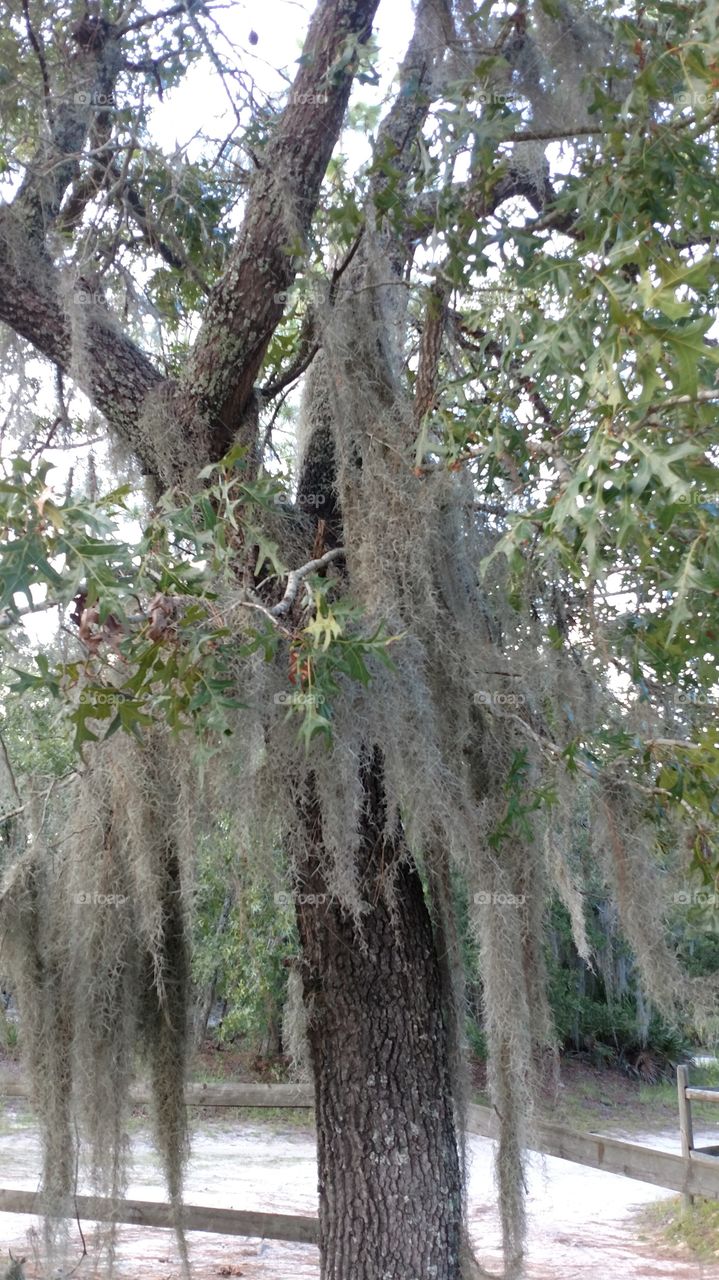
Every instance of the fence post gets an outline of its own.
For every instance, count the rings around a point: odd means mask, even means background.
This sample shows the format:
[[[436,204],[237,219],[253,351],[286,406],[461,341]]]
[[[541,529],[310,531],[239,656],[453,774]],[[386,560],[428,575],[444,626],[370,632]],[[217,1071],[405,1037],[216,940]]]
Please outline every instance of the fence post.
[[[687,1175],[689,1171],[689,1163],[694,1144],[690,1102],[686,1096],[686,1090],[688,1086],[688,1067],[680,1064],[677,1068],[677,1083],[680,1133],[682,1155],[686,1161]],[[683,1192],[683,1203],[685,1211],[693,1205],[693,1195],[687,1192]]]

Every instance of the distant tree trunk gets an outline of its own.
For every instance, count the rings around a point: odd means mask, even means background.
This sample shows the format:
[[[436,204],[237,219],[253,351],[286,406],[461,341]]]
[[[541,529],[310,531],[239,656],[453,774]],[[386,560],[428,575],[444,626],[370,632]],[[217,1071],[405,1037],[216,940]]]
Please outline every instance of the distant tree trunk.
[[[215,1003],[217,986],[220,975],[219,965],[214,971],[212,978],[205,990],[204,995],[201,993],[197,1004],[194,1023],[194,1044],[196,1050],[201,1050],[206,1036],[209,1020]],[[214,937],[215,945],[219,943],[227,928],[234,901],[234,892],[230,891],[226,894],[217,924]]]
[[[259,1042],[259,1055],[263,1058],[272,1058],[279,1057],[282,1053],[281,1014],[281,1007],[276,1003],[267,1010],[267,1023],[261,1035]]]
[[[308,1038],[314,1070],[318,1143],[321,1280],[459,1280],[462,1213],[462,1188],[452,1100],[447,1027],[443,1013],[441,976],[435,939],[418,871],[406,858],[400,832],[391,846],[382,835],[384,808],[381,761],[375,758],[366,774],[366,805],[362,859],[362,894],[369,906],[360,927],[336,902],[297,905],[298,924],[303,948],[303,985],[308,1017]],[[327,893],[317,862],[322,840],[317,809],[306,814],[307,852],[300,880],[301,897]]]

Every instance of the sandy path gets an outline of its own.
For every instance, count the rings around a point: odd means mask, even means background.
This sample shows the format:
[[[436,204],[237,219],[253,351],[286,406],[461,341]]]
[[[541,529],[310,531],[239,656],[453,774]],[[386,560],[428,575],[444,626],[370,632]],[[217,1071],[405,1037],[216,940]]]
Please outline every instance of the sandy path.
[[[532,1157],[529,1184],[530,1233],[528,1278],[537,1280],[719,1280],[719,1261],[701,1265],[676,1253],[660,1252],[638,1239],[633,1217],[636,1208],[671,1194],[657,1188],[552,1158]],[[216,1121],[204,1122],[194,1141],[186,1198],[189,1203],[293,1213],[316,1212],[315,1146],[311,1132],[279,1132],[246,1124],[238,1128]],[[317,1252],[313,1247],[228,1238],[192,1233],[189,1238],[196,1280],[208,1280],[223,1275],[241,1276],[245,1280],[318,1280]],[[471,1229],[480,1260],[490,1271],[499,1272],[499,1226],[492,1191],[492,1142],[478,1137],[470,1138],[469,1200]],[[171,1232],[122,1228],[117,1280],[178,1280],[177,1257]],[[0,1186],[34,1188],[39,1159],[37,1134],[31,1127],[14,1127],[0,1138]],[[135,1174],[128,1193],[132,1198],[163,1199],[162,1179],[145,1134],[134,1139]],[[18,1215],[0,1214],[0,1250],[31,1257],[35,1220]],[[75,1274],[79,1279],[101,1275],[94,1246]],[[676,1144],[673,1135],[655,1135],[645,1140],[668,1148]],[[29,1265],[28,1276],[39,1276],[41,1272]],[[93,1228],[87,1227],[88,1243],[93,1240]]]

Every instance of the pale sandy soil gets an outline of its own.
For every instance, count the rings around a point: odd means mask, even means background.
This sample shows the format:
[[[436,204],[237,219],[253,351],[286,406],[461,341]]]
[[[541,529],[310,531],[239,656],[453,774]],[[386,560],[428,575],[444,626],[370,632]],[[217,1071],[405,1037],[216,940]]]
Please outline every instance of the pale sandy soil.
[[[634,1219],[637,1208],[671,1193],[643,1184],[555,1159],[535,1157],[530,1172],[530,1220],[528,1277],[532,1280],[704,1280],[719,1280],[719,1263],[702,1264],[641,1241]],[[311,1132],[278,1131],[265,1127],[204,1121],[195,1138],[185,1197],[188,1203],[305,1214],[316,1212],[315,1146]],[[196,1233],[189,1236],[195,1280],[210,1280],[223,1275],[239,1276],[246,1280],[318,1280],[317,1252],[313,1247],[219,1237]],[[492,1143],[474,1136],[470,1140],[469,1201],[472,1233],[480,1260],[490,1271],[499,1272],[499,1228],[492,1187]],[[117,1271],[117,1280],[178,1280],[179,1271],[173,1237],[169,1232],[122,1228]],[[39,1154],[36,1132],[16,1108],[6,1113],[6,1132],[0,1133],[0,1187],[35,1188]],[[134,1138],[135,1175],[128,1193],[131,1198],[163,1199],[161,1175],[144,1132]],[[28,1276],[50,1280],[32,1263],[34,1219],[0,1213],[0,1250],[28,1256]],[[92,1226],[85,1227],[90,1253],[73,1273],[80,1280],[102,1275]],[[667,1148],[676,1144],[675,1134],[643,1136],[642,1141]],[[73,1249],[71,1265],[78,1260],[79,1249]]]

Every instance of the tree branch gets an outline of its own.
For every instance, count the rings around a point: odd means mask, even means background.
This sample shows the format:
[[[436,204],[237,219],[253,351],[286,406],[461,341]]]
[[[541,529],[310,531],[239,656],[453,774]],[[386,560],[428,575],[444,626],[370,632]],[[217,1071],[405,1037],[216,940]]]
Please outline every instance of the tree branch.
[[[22,6],[28,38],[37,58],[41,73],[43,84],[43,90],[48,118],[51,124],[54,123],[50,81],[43,46],[34,29],[29,12],[29,0],[22,0]]]
[[[436,399],[442,342],[448,313],[448,302],[450,287],[445,280],[435,280],[428,292],[424,322],[421,332],[413,410],[415,425],[419,428],[425,416],[436,407]]]
[[[468,186],[464,183],[458,183],[437,192],[425,192],[409,206],[408,213],[412,242],[418,242],[430,235],[437,225],[438,210],[442,202],[456,200],[464,210],[479,219],[489,217],[506,199],[524,197],[537,211],[543,211],[556,195],[548,180],[543,191],[539,191],[534,181],[525,175],[511,171],[497,178],[488,188],[486,183],[483,188]]]
[[[13,203],[18,220],[23,220],[29,238],[43,244],[46,234],[57,218],[64,194],[77,172],[79,156],[83,150],[91,127],[105,113],[97,106],[111,102],[117,77],[121,69],[120,47],[116,30],[110,22],[87,14],[73,27],[72,36],[78,50],[70,61],[68,81],[57,101],[49,140],[42,140],[34,158],[30,163]]]
[[[210,295],[205,318],[181,382],[190,413],[212,422],[211,457],[221,457],[237,434],[269,342],[283,313],[283,302],[276,296],[292,285],[318,200],[321,183],[343,122],[355,66],[341,64],[349,39],[367,39],[379,0],[320,0],[310,24],[298,74],[275,134],[262,155],[249,194],[243,225],[223,276]]]
[[[335,547],[319,557],[308,562],[300,568],[289,572],[284,597],[274,606],[269,611],[272,617],[279,618],[286,616],[294,603],[303,580],[312,573],[317,572],[341,556],[345,555],[345,547]]]

